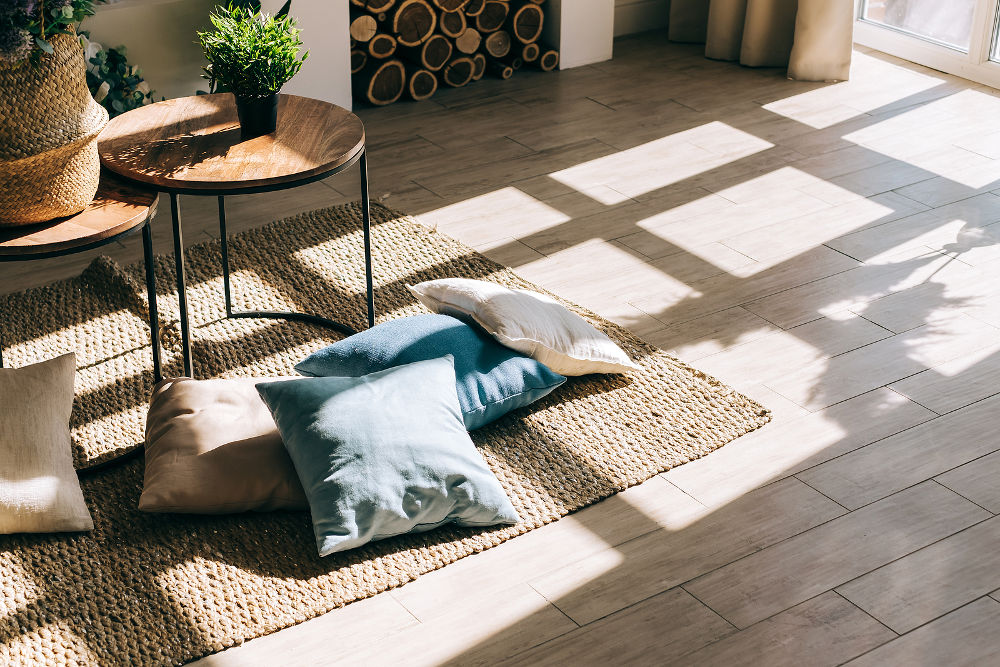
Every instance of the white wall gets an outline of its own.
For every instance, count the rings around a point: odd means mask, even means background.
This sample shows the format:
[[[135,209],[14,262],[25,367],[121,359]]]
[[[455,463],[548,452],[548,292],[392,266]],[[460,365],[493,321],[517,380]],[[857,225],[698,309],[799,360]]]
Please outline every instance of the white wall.
[[[668,24],[670,0],[616,0],[614,26],[614,35],[618,36],[641,32],[664,27]]]
[[[123,0],[116,4],[98,6],[97,14],[85,20],[82,27],[90,31],[92,39],[107,47],[126,46],[130,64],[139,66],[159,100],[161,95],[169,98],[192,95],[199,89],[207,89],[207,81],[200,78],[203,61],[200,48],[196,43],[196,32],[206,26],[211,8],[217,4],[216,0]]]
[[[547,0],[543,39],[546,44],[557,45],[560,52],[560,69],[567,69],[611,59],[613,50],[613,32],[615,8],[615,0]]]
[[[122,0],[115,4],[99,6],[98,13],[84,22],[83,28],[90,31],[92,39],[107,47],[126,45],[130,62],[140,67],[156,95],[170,98],[192,95],[199,89],[206,90],[208,82],[200,77],[204,63],[196,32],[207,27],[211,9],[224,0]],[[351,105],[348,4],[346,0],[293,0],[292,13],[299,21],[304,43],[310,55],[299,74],[284,88],[284,92],[316,97],[350,109]],[[283,0],[263,0],[262,5],[266,11],[275,12],[283,4]]]
[[[349,12],[347,0],[293,0],[291,13],[298,21],[305,47],[310,53],[299,74],[283,88],[283,92],[321,99],[348,109],[352,106],[350,67]],[[264,11],[275,12],[284,4],[284,0],[261,0]]]

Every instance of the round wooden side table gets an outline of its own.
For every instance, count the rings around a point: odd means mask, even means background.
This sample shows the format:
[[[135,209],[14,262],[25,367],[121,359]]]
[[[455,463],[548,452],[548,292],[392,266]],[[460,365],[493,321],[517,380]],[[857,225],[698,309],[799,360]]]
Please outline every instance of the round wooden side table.
[[[371,258],[370,218],[364,126],[359,118],[350,111],[320,100],[290,95],[280,95],[277,131],[267,135],[243,141],[232,94],[215,94],[174,99],[142,107],[118,116],[107,125],[99,139],[99,151],[103,166],[124,177],[170,195],[185,374],[194,377],[185,285],[182,229],[178,195],[218,196],[218,203],[226,313],[228,317],[293,319],[331,327],[350,335],[356,330],[324,317],[302,313],[265,311],[233,312],[232,305],[225,207],[225,196],[269,192],[292,188],[320,180],[360,163],[368,316],[369,327],[375,323]]]
[[[99,189],[94,200],[88,208],[79,214],[38,224],[13,227],[0,227],[0,262],[13,262],[37,260],[74,254],[106,245],[141,230],[143,238],[143,247],[155,381],[162,380],[159,330],[150,223],[155,213],[158,197],[156,191],[126,181],[102,170]],[[2,366],[2,349],[0,349],[0,366]]]

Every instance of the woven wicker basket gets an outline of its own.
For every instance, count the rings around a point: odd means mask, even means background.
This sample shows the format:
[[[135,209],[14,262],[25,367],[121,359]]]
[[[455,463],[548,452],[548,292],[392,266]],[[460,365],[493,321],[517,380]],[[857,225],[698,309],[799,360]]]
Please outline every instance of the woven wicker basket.
[[[97,147],[97,136],[109,120],[107,111],[93,100],[87,87],[84,54],[75,36],[59,35],[50,39],[55,53],[43,56],[38,66],[23,64],[16,66],[0,65],[0,211],[0,227],[36,223],[81,212],[92,202],[99,184],[100,168]]]

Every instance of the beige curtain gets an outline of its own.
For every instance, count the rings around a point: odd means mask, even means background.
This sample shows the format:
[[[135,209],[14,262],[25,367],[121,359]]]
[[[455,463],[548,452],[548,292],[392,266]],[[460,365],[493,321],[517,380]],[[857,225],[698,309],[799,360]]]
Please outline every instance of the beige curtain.
[[[849,78],[854,17],[854,0],[671,0],[669,20],[669,37],[670,41],[705,43],[707,58],[738,61],[747,66],[787,66],[789,79],[824,81],[845,80]]]

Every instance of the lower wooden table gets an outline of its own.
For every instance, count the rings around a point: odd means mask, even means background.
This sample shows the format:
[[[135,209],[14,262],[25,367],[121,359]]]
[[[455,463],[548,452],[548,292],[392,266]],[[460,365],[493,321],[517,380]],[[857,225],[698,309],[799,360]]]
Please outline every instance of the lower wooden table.
[[[39,224],[13,227],[0,227],[0,262],[21,262],[69,255],[100,247],[142,230],[143,246],[155,381],[162,379],[160,346],[158,335],[159,330],[150,223],[155,213],[158,197],[155,191],[126,181],[103,171],[97,196],[87,209],[76,215]],[[2,339],[0,339],[0,366],[2,366]]]
[[[185,374],[194,377],[187,306],[181,218],[178,195],[218,196],[222,262],[227,317],[293,319],[331,327],[350,335],[356,330],[326,317],[306,313],[262,311],[234,312],[232,306],[225,204],[225,196],[278,191],[315,182],[360,163],[368,319],[368,326],[375,324],[371,258],[370,218],[364,126],[352,112],[321,100],[289,95],[280,95],[276,132],[247,140],[242,139],[233,94],[215,94],[174,99],[142,107],[118,116],[107,125],[99,139],[99,151],[103,166],[124,177],[170,195]]]

